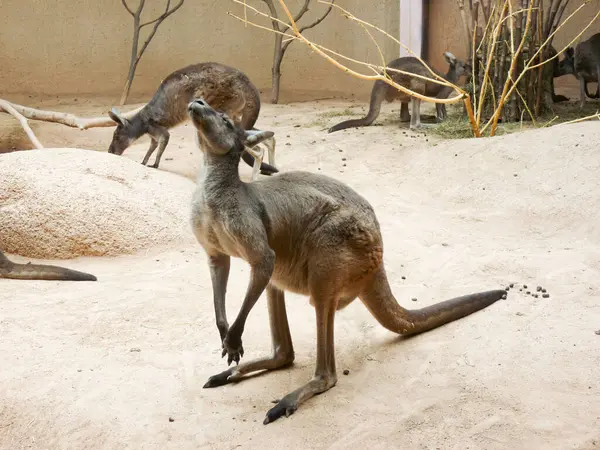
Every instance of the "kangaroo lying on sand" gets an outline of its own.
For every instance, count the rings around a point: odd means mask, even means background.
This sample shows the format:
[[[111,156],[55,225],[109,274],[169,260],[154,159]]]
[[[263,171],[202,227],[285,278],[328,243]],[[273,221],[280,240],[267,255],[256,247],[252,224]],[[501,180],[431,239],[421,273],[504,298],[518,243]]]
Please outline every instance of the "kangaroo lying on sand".
[[[587,97],[595,99],[600,97],[600,33],[596,33],[587,40],[579,43],[574,50],[571,46],[565,50],[565,58],[559,64],[559,75],[572,74],[580,81],[580,108],[584,106]],[[587,84],[590,82],[599,82],[595,95],[591,95],[588,91]]]
[[[27,280],[54,280],[77,281],[97,281],[97,278],[93,275],[52,265],[24,264],[20,264],[14,263],[7,258],[0,249],[0,278]]]
[[[379,224],[372,207],[363,197],[341,182],[326,176],[306,172],[294,171],[250,183],[240,181],[237,166],[246,145],[251,147],[272,136],[273,132],[248,130],[237,127],[227,116],[216,111],[203,100],[194,100],[187,108],[198,135],[198,142],[205,159],[193,198],[191,221],[195,236],[208,255],[213,288],[216,322],[229,363],[238,362],[244,353],[241,338],[248,315],[262,293],[266,288],[274,355],[237,365],[209,378],[204,387],[210,388],[241,380],[244,375],[257,371],[277,369],[293,363],[294,353],[284,301],[284,290],[309,296],[316,313],[317,343],[316,372],[311,381],[282,398],[266,415],[265,424],[292,413],[306,400],[333,387],[337,380],[334,350],[334,312],[345,307],[358,297],[382,326],[395,333],[410,335],[427,331],[480,310],[502,298],[507,291],[495,290],[463,296],[416,310],[406,310],[398,304],[390,289],[383,263],[383,245]],[[246,295],[237,317],[229,328],[225,301],[231,256],[244,259],[251,265],[251,276]]]
[[[368,114],[365,118],[348,120],[337,124],[329,129],[329,133],[352,127],[359,127],[371,125],[379,114],[383,100],[390,102],[397,100],[401,100],[400,122],[410,122],[411,129],[420,127],[420,106],[421,100],[403,93],[381,80],[377,80],[374,84],[372,91]],[[452,92],[453,88],[395,72],[387,72],[393,81],[420,94],[430,97],[445,98]],[[448,72],[444,75],[432,68],[435,73],[454,85],[462,75],[470,76],[471,72],[470,65],[458,59],[451,52],[445,52],[444,56],[449,65]],[[433,77],[427,68],[415,57],[401,57],[390,62],[387,67],[417,74],[422,76]],[[438,122],[443,120],[447,117],[445,105],[436,103],[436,113]],[[409,100],[411,104],[411,112],[409,115],[408,106]]]
[[[126,119],[114,108],[108,113],[110,118],[117,123],[109,149],[109,153],[120,155],[136,140],[147,133],[151,138],[150,146],[142,162],[145,166],[153,152],[158,148],[155,163],[150,167],[157,168],[170,137],[168,130],[184,122],[188,117],[186,111],[188,103],[195,98],[200,97],[207,99],[218,110],[226,112],[239,127],[247,130],[252,129],[258,117],[261,106],[259,92],[244,73],[236,69],[215,62],[208,62],[188,66],[174,72],[164,79],[149,103],[130,119]],[[269,175],[278,171],[275,167],[260,161],[261,174]],[[269,147],[269,162],[274,165],[274,152],[275,142],[273,138]],[[255,161],[249,153],[241,156],[248,165],[253,166]]]

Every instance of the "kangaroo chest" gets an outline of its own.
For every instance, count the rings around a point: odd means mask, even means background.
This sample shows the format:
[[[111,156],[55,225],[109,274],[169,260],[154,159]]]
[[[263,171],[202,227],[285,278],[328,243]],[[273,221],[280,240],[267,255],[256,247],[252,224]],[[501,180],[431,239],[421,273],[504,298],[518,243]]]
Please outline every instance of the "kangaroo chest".
[[[191,219],[193,232],[198,241],[208,254],[224,254],[245,259],[245,251],[240,239],[239,228],[236,218],[241,217],[240,205],[233,193],[222,192],[215,196],[199,182],[193,198]]]

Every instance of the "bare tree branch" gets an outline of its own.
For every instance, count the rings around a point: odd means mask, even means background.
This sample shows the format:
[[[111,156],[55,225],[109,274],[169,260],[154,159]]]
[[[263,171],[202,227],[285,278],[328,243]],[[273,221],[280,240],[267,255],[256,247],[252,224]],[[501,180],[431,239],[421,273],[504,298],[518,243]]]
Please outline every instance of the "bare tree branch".
[[[128,5],[127,6],[126,0],[121,0],[123,5],[128,12],[133,16],[134,16],[134,13],[133,12]]]
[[[16,118],[20,123],[22,127],[26,133],[28,137],[36,149],[42,149],[44,148],[33,132],[28,123],[26,118],[15,109],[12,104],[4,100],[0,99],[0,111],[4,111]]]
[[[311,0],[305,0],[303,7],[301,9],[294,19],[295,22],[298,22],[304,15],[308,10],[309,9],[309,5]]]
[[[83,118],[72,114],[53,111],[41,110],[13,103],[6,100],[0,99],[0,112],[12,113],[9,111],[11,107],[21,115],[28,119],[48,122],[57,123],[82,130],[99,127],[111,127],[116,126],[116,123],[108,117]],[[123,117],[130,118],[142,109],[146,105],[143,105],[135,109],[122,114]],[[8,104],[8,110],[6,107]]]
[[[335,2],[335,0],[331,0],[331,3],[329,7],[322,16],[309,25],[306,25],[300,28],[299,32],[301,33],[318,25],[319,24],[328,16],[332,9]],[[289,45],[292,41],[293,40],[288,40],[282,47],[282,51],[284,54],[286,50]]]
[[[133,33],[131,55],[130,64],[128,74],[120,101],[120,105],[124,105],[127,100],[139,61],[155,35],[161,23],[167,18],[178,10],[183,4],[185,0],[181,0],[171,9],[171,0],[167,0],[165,10],[160,16],[153,20],[141,24],[141,15],[145,4],[145,0],[139,0],[138,8],[133,15]],[[140,35],[141,29],[146,26],[154,24],[152,31],[149,34],[140,50],[138,51]],[[121,1],[131,14],[131,10],[127,5],[124,0]]]
[[[242,4],[245,8],[249,8],[262,15],[267,17],[271,20],[272,28],[275,34],[275,38],[273,54],[272,77],[272,88],[271,103],[277,103],[279,98],[281,71],[281,67],[284,55],[291,42],[295,39],[286,32],[292,29],[291,22],[286,23],[278,19],[278,12],[273,0],[261,0],[267,5],[270,15],[267,15],[246,4],[244,0],[232,0],[236,3]],[[295,23],[303,17],[309,10],[311,0],[305,0],[299,12],[290,19]],[[324,14],[314,22],[302,27],[302,31],[315,27],[324,20],[331,11],[333,6],[331,4]],[[285,42],[283,40],[285,36],[287,38]],[[244,22],[248,23],[245,18]]]
[[[167,0],[167,5],[165,11],[162,15],[155,19],[151,21],[146,22],[140,25],[140,29],[146,26],[157,22],[161,22],[165,20],[166,18],[174,13],[183,5],[184,1],[185,0],[180,0],[180,2],[170,10],[169,9],[171,1],[172,0]]]
[[[272,0],[263,0],[267,5],[269,9],[272,20],[271,19],[272,25],[274,30],[278,31],[282,31],[277,20],[278,16],[277,11],[274,4]]]

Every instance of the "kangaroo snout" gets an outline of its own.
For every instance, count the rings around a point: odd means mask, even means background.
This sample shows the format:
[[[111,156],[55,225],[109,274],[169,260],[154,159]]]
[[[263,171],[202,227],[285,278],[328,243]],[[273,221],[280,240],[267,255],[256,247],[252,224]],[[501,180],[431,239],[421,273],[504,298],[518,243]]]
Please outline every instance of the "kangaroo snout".
[[[200,113],[206,109],[211,107],[202,99],[195,99],[188,104],[188,110],[189,112]]]

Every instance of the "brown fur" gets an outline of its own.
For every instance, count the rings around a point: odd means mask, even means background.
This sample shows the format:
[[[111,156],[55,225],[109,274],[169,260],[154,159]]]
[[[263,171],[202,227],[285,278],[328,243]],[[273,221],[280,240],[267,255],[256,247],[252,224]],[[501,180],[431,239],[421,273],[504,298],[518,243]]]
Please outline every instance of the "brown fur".
[[[7,258],[0,249],[0,278],[27,280],[53,280],[76,281],[97,281],[97,278],[93,275],[61,267],[49,265],[29,264],[20,264],[14,263]]]
[[[150,101],[134,116],[129,119],[123,118],[115,108],[108,114],[117,124],[109,149],[109,153],[120,155],[136,140],[147,133],[151,136],[151,143],[149,149],[142,162],[145,166],[153,152],[158,148],[155,162],[151,167],[158,168],[162,156],[170,137],[168,130],[188,120],[186,109],[192,99],[200,97],[207,99],[217,110],[226,112],[238,126],[247,130],[252,129],[259,115],[261,105],[259,92],[244,73],[234,68],[214,62],[206,62],[188,66],[174,72],[164,79]],[[277,169],[269,164],[261,163],[261,173],[266,174],[276,173]],[[250,155],[246,154],[242,157],[248,165],[252,166],[254,161]],[[272,163],[274,140],[270,149],[270,162]]]
[[[460,297],[417,310],[407,310],[398,304],[391,291],[383,264],[383,244],[379,224],[373,209],[367,200],[343,183],[326,176],[300,171],[288,172],[248,184],[241,181],[236,168],[245,146],[252,146],[272,136],[271,132],[243,131],[200,99],[189,104],[189,112],[198,131],[198,139],[205,163],[198,177],[192,208],[192,226],[197,239],[208,255],[213,287],[216,322],[229,363],[240,360],[244,352],[241,338],[248,315],[262,293],[266,288],[274,352],[273,356],[242,363],[210,378],[204,386],[209,388],[240,380],[249,373],[280,368],[294,362],[294,352],[285,309],[284,290],[308,296],[316,311],[317,325],[317,356],[315,376],[307,384],[288,394],[266,414],[265,424],[293,413],[303,401],[334,386],[337,380],[334,351],[334,313],[359,298],[382,326],[393,332],[408,335],[423,332],[468,315],[497,301],[507,293],[502,289]],[[246,295],[236,319],[230,328],[226,317],[225,300],[231,256],[244,259],[251,266],[251,276]]]
[[[381,80],[377,80],[373,86],[368,114],[363,118],[344,121],[330,128],[329,133],[352,127],[368,126],[378,117],[383,100],[390,102],[398,99],[401,103],[400,117],[402,122],[410,121],[410,128],[417,128],[421,126],[420,117],[420,100],[400,91]],[[396,83],[415,92],[428,97],[447,98],[452,88],[400,73],[390,71],[388,73],[391,79]],[[470,66],[455,57],[447,51],[444,55],[449,65],[446,75],[432,68],[437,75],[455,84],[461,76],[465,75],[469,76],[471,72]],[[415,57],[401,57],[390,62],[386,67],[432,78],[431,72]],[[438,121],[446,119],[446,109],[444,104],[436,104],[436,113]],[[408,102],[411,102],[412,114],[408,112]]]

